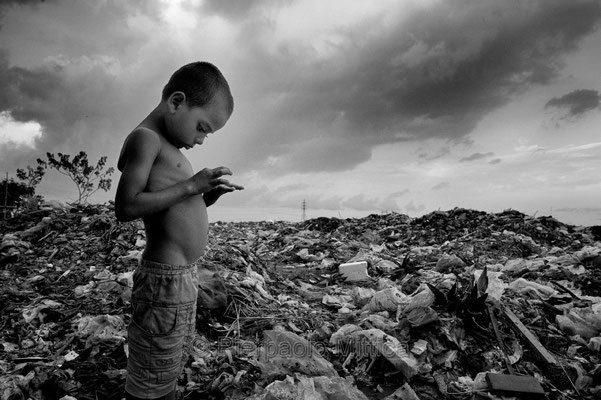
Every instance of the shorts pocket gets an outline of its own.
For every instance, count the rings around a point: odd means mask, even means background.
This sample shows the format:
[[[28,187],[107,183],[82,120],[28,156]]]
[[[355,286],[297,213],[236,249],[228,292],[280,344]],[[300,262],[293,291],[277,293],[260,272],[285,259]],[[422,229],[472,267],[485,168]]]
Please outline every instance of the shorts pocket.
[[[182,353],[185,342],[185,336],[182,329],[178,329],[168,334],[153,335],[140,328],[137,323],[131,321],[128,332],[129,350],[128,373],[135,375],[138,379],[155,384],[161,384],[174,381],[181,371],[181,367]]]
[[[142,379],[147,380],[148,378],[148,370],[151,364],[151,354],[152,336],[141,329],[137,324],[130,322],[128,329],[128,345],[129,349],[128,362],[128,373],[135,375]]]
[[[184,350],[185,342],[185,334],[183,328],[167,336],[155,336],[151,338],[152,342],[152,355],[150,365],[150,374],[159,383],[170,381],[176,379],[181,370],[182,364],[182,354]]]
[[[152,302],[152,287],[154,283],[154,280],[152,275],[138,268],[134,271],[133,276],[132,299],[144,302]]]
[[[178,307],[157,307],[147,303],[141,302],[136,302],[133,306],[132,319],[131,323],[136,325],[145,333],[152,336],[159,335],[169,335],[174,331],[179,324],[179,319],[181,316]]]
[[[134,306],[134,312],[129,326],[128,335],[130,346],[130,351],[129,355],[132,366],[127,369],[139,377],[157,384],[162,384],[175,380],[181,371],[182,363],[182,354],[184,350],[188,328],[187,321],[192,310],[192,306],[180,307],[152,307],[148,304],[139,303]]]

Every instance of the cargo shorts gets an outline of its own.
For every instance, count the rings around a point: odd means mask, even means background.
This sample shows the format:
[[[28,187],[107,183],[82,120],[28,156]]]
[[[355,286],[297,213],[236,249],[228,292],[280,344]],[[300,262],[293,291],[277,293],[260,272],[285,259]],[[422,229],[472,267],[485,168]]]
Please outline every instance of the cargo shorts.
[[[186,265],[177,266],[149,261],[141,260],[133,275],[133,286],[131,302],[132,314],[128,329],[128,345],[129,351],[125,389],[129,394],[141,398],[150,399],[163,396],[174,390],[177,379],[189,356],[195,331],[196,311],[198,288],[198,271],[199,261]]]

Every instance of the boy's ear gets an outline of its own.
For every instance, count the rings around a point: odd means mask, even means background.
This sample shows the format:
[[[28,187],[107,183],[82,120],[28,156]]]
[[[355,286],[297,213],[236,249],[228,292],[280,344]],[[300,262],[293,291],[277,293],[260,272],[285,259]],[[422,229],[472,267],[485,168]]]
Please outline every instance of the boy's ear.
[[[168,99],[168,104],[170,112],[174,112],[186,101],[186,97],[184,93],[180,91],[176,91],[171,94]]]

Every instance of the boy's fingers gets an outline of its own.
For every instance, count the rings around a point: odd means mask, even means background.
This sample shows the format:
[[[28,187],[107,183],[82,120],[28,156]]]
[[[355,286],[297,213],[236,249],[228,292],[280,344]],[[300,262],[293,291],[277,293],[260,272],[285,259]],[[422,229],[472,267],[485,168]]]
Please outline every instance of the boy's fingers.
[[[212,184],[216,186],[227,185],[225,186],[230,186],[230,184],[228,180],[221,178],[217,178],[213,180],[212,179]]]
[[[219,184],[215,189],[219,190],[222,192],[226,193],[232,192],[238,190],[242,190],[243,188],[237,185],[227,184],[229,185],[223,184]]]
[[[241,186],[234,183],[232,183],[228,180],[221,178],[218,179],[216,179],[215,182],[217,182],[218,185],[225,185],[233,190],[242,190],[245,188]]]
[[[212,175],[215,177],[217,177],[225,175],[232,175],[232,173],[230,169],[226,167],[222,166],[221,167],[215,168],[212,171]]]
[[[214,183],[216,189],[220,189],[230,191],[238,190],[242,190],[245,188],[244,187],[230,182],[224,179],[220,179],[213,182],[213,185]]]

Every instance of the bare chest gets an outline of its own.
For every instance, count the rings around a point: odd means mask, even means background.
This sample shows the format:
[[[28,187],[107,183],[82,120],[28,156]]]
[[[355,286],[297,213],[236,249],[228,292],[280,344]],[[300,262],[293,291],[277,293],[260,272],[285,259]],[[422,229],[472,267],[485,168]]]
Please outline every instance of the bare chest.
[[[163,149],[156,159],[151,169],[147,185],[147,189],[151,191],[161,190],[172,185],[190,178],[193,174],[193,170],[191,164],[179,150],[175,149]]]

